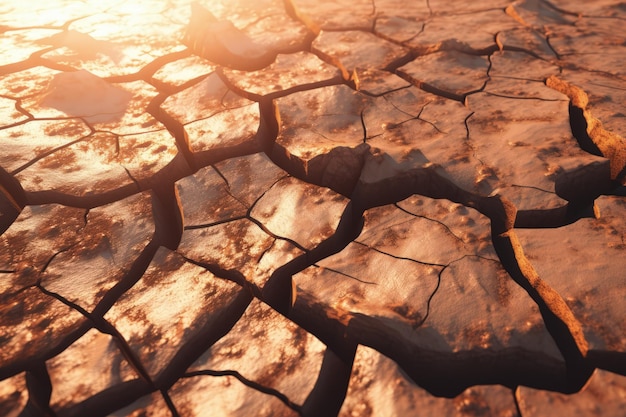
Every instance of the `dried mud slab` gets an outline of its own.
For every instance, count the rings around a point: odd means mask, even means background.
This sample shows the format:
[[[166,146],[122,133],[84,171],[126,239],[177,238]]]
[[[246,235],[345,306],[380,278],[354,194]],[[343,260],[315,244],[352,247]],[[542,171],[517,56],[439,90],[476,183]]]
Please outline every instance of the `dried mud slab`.
[[[59,410],[69,408],[93,396],[118,384],[136,379],[138,376],[128,364],[111,337],[92,329],[61,353],[47,363],[51,381],[54,387],[50,402],[52,409]]]
[[[0,6],[0,410],[2,416],[362,416],[413,416],[426,415],[527,417],[549,414],[620,417],[626,413],[625,207],[626,165],[624,3],[616,0],[572,4],[558,0],[491,1],[303,0],[189,0],[89,3],[56,0],[41,4],[6,2]]]
[[[291,54],[281,54],[277,56],[275,62],[260,71],[243,71],[224,69],[224,74],[235,87],[246,93],[262,96],[273,95],[271,96],[286,95],[296,90],[310,88],[315,85],[332,84],[342,83],[342,73],[338,68],[326,63],[312,53],[306,52],[298,52]]]
[[[597,219],[582,219],[571,225],[559,229],[558,238],[553,230],[541,230],[541,239],[537,239],[537,230],[527,229],[518,231],[522,243],[526,249],[527,254],[545,280],[563,296],[583,325],[589,345],[589,358],[604,364],[605,369],[623,372],[624,366],[615,363],[615,368],[607,367],[607,356],[624,357],[626,350],[625,340],[619,336],[626,331],[624,304],[620,301],[624,298],[625,282],[622,272],[624,267],[624,258],[622,254],[625,248],[623,218],[625,209],[623,199],[612,197],[600,197],[597,202],[601,217]],[[563,250],[579,252],[585,261],[577,265],[562,261],[561,254]],[[590,246],[601,250],[603,258],[613,260],[599,267],[597,258],[584,256]],[[603,324],[605,318],[612,317],[610,327]]]
[[[570,412],[581,415],[595,416],[600,415],[617,416],[622,415],[625,409],[624,401],[620,400],[624,395],[626,379],[622,376],[598,369],[594,373],[585,387],[578,393],[571,395],[566,395],[545,391],[539,391],[523,387],[517,390],[516,396],[522,415],[534,416],[547,412]]]
[[[353,370],[347,395],[339,416],[365,416],[370,415],[383,416],[433,414],[457,415],[461,416],[470,415],[512,416],[517,414],[515,401],[512,391],[500,386],[478,386],[469,388],[454,399],[441,398],[433,397],[405,376],[395,363],[372,349],[360,346],[356,356]]]

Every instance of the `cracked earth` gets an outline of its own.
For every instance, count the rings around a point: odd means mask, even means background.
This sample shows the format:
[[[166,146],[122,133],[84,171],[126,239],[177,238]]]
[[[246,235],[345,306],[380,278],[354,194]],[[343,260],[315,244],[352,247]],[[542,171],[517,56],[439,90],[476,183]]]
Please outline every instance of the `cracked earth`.
[[[112,1],[108,2],[59,0],[55,2],[0,2],[0,413],[4,416],[555,416],[626,416],[626,135],[626,3],[617,1],[571,2],[560,0],[480,1],[398,0]]]

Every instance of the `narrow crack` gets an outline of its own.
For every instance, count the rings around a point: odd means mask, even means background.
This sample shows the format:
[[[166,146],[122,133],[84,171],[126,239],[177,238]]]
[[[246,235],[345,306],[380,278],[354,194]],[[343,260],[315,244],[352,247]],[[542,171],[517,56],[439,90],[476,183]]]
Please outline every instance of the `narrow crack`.
[[[453,232],[452,231],[448,225],[438,220],[430,218],[426,216],[417,214],[410,211],[398,205],[400,204],[397,203],[392,204],[398,209],[416,218],[420,218],[437,223],[444,227],[449,234],[459,241],[463,240]]]
[[[319,268],[330,271],[337,274],[358,282],[369,285],[379,285],[377,282],[364,280],[354,276],[341,271],[337,269],[325,266],[321,266],[317,264],[314,264],[310,266],[312,266],[318,268]]]
[[[221,225],[240,220],[248,219],[250,218],[244,215],[242,216],[237,216],[230,218],[228,218],[213,222],[209,223],[195,224],[189,225],[185,224],[183,230],[190,230],[205,229]]]
[[[89,312],[79,305],[67,299],[61,295],[47,289],[42,284],[37,284],[37,288],[44,294],[56,299],[79,313],[91,322],[96,329],[100,332],[111,336],[116,343],[127,362],[132,366],[135,372],[152,386],[155,386],[147,371],[126,340],[116,328],[103,317]]]
[[[124,170],[133,183],[135,184],[137,188],[137,192],[140,192],[141,188],[141,187],[140,183],[139,183],[125,165],[121,165]]]
[[[270,231],[262,222],[257,219],[249,215],[245,217],[256,225],[268,235],[277,240],[285,241],[289,243],[293,246],[302,251],[308,254],[309,250],[308,249],[296,241],[287,237],[277,235]]]
[[[548,32],[545,36],[545,40],[547,45],[558,61],[560,61],[564,58],[561,55],[552,44],[551,41],[551,37],[549,33]]]
[[[524,417],[521,407],[521,398],[520,387],[518,386],[513,389],[513,402],[514,400],[515,409],[517,413],[517,417]]]
[[[514,96],[498,93],[491,92],[489,91],[485,91],[484,94],[490,96],[504,98],[508,99],[523,100],[532,100],[550,102],[555,102],[562,101],[559,99],[553,99],[540,97],[524,96]]]
[[[441,283],[441,279],[443,272],[452,264],[448,264],[439,271],[437,275],[437,283],[431,294],[429,296],[426,303],[426,312],[424,316],[420,322],[415,324],[414,327],[416,329],[422,327],[426,322],[430,315],[431,309],[431,304],[433,299],[437,293],[440,287]]]
[[[218,264],[204,262],[195,260],[184,255],[179,252],[177,252],[185,261],[208,271],[217,277],[235,283],[249,291],[255,298],[262,299],[261,291],[258,286],[253,283],[249,282],[246,278],[240,271],[231,269],[227,270],[223,268]]]
[[[128,269],[124,275],[101,299],[91,313],[97,317],[103,317],[109,310],[119,299],[123,295],[139,281],[147,269],[160,245],[154,239],[150,241]]]
[[[378,253],[385,255],[398,260],[403,260],[423,265],[441,267],[448,266],[444,264],[431,263],[418,260],[411,258],[395,255],[388,252],[368,245],[364,243],[354,239],[353,243],[360,245]]]
[[[363,138],[362,143],[366,143],[366,142],[368,138],[367,131],[367,127],[364,119],[364,115],[365,109],[362,109],[360,113],[360,119],[363,132]]]
[[[78,244],[79,243],[76,243],[69,246],[62,248],[56,252],[50,257],[47,260],[42,267],[40,273],[39,272],[40,275],[44,273],[57,256],[68,251],[72,248]]]
[[[201,376],[212,376],[216,377],[231,376],[235,378],[243,384],[255,390],[274,397],[281,401],[285,405],[299,414],[301,414],[301,406],[291,401],[286,395],[275,389],[268,387],[246,378],[237,371],[233,370],[199,370],[197,371],[189,371],[184,374],[182,378],[189,378]]]
[[[160,390],[160,392],[166,404],[172,415],[172,417],[180,417],[180,415],[176,408],[175,404],[174,403],[166,390]]]
[[[81,142],[87,139],[92,136],[92,132],[90,134],[77,139],[66,143],[48,151],[43,152],[39,155],[28,162],[20,166],[11,172],[11,175],[16,175],[48,156],[49,156],[60,150],[65,149],[73,145]],[[70,120],[74,118],[68,118],[65,120]],[[49,120],[54,120],[53,118]]]

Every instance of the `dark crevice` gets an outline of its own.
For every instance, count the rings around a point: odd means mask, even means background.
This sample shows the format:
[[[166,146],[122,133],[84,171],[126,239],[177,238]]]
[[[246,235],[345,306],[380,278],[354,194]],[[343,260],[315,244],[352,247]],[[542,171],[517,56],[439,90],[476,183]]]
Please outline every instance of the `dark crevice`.
[[[308,91],[322,88],[344,84],[348,85],[349,87],[353,88],[352,84],[341,76],[337,76],[332,78],[315,82],[302,84],[279,91],[272,93],[266,94],[265,98],[273,100],[291,95],[300,92]]]
[[[0,235],[2,235],[13,223],[17,218],[26,204],[27,200],[25,192],[17,179],[1,167],[0,168]]]
[[[83,417],[87,416],[94,417],[105,417],[128,405],[145,396],[154,391],[153,387],[149,383],[143,379],[133,379],[107,388],[77,404],[58,412],[58,417]]]
[[[230,193],[231,187],[229,181],[223,174],[215,164],[210,164],[209,166],[217,173],[224,182],[229,193]]]
[[[408,21],[409,19],[415,25],[421,25],[420,30],[415,34],[406,39],[400,40],[395,39],[380,32],[375,29],[378,23],[379,16],[377,16],[375,20],[374,25],[373,34],[379,38],[386,41],[394,44],[400,46],[410,49],[410,55],[412,55],[414,60],[417,56],[418,50],[415,50],[406,44],[419,36],[424,32],[426,25],[427,24],[412,17],[408,17]],[[406,55],[404,58],[408,58]]]
[[[112,337],[123,356],[137,374],[152,386],[155,386],[147,371],[137,356],[128,343],[118,330],[102,316],[98,316],[89,312],[79,305],[67,299],[61,295],[51,291],[39,284],[38,287],[43,293],[61,302],[77,312],[90,321],[97,330]]]
[[[43,51],[39,51],[35,53],[25,60],[18,62],[4,65],[0,66],[0,76],[8,75],[9,74],[19,72],[33,68],[42,65],[42,61],[39,57],[39,55],[46,53],[54,49],[55,48],[49,48]]]
[[[286,148],[276,143],[280,129],[280,116],[276,103],[272,100],[265,99],[259,103],[261,121],[257,135],[257,139],[265,153],[273,163],[294,177],[309,183],[330,188],[334,191],[347,197],[351,195],[360,175],[366,153],[369,149],[369,145],[362,144],[354,148],[342,147],[336,147],[326,154],[319,155],[308,161],[304,160],[293,154]]]
[[[20,414],[20,416],[28,417],[29,416],[54,417],[56,414],[49,405],[53,387],[47,369],[45,362],[35,362],[26,371],[26,384],[29,396],[28,401],[24,409]]]
[[[515,221],[515,228],[529,228],[533,229],[546,228],[559,228],[574,223],[579,220],[585,218],[597,218],[597,210],[594,201],[580,203],[570,202],[563,206],[549,209],[531,209],[518,211]]]
[[[27,205],[61,204],[67,206],[72,207],[89,209],[119,201],[138,193],[135,183],[122,186],[116,189],[110,190],[99,194],[85,195],[74,195],[68,194],[54,190],[38,191],[29,191],[25,192]]]
[[[442,91],[436,89],[436,92],[430,91],[426,88],[423,87],[424,83],[412,77],[408,74],[401,71],[397,71],[396,74],[397,75],[406,81],[417,87],[433,94],[442,96]],[[443,97],[449,98],[453,100],[460,101],[461,99],[459,96],[455,95],[450,96],[450,93]]]
[[[260,228],[265,233],[270,236],[276,240],[280,240],[285,241],[289,243],[293,246],[304,252],[308,252],[308,249],[296,241],[287,237],[280,236],[275,234],[268,229],[262,222],[251,216],[247,216],[246,219],[250,221]]]
[[[209,265],[183,257],[187,262],[201,267],[212,273],[219,278],[235,282],[243,287],[229,304],[229,305],[217,311],[213,311],[211,316],[193,335],[185,344],[181,346],[165,368],[158,375],[154,381],[154,385],[163,391],[169,390],[183,375],[184,371],[214,344],[228,333],[241,318],[245,312],[253,298],[252,285],[248,284],[243,276],[237,271],[226,271],[215,265]]]
[[[224,224],[239,220],[248,219],[250,219],[246,216],[237,216],[235,217],[229,218],[217,221],[210,223],[202,224],[186,225],[184,226],[184,230],[190,230],[205,229]]]
[[[279,240],[276,238],[274,238],[269,246],[265,248],[255,260],[256,264],[260,264],[263,258],[274,248],[276,243]]]
[[[35,116],[22,106],[22,100],[28,97],[19,97],[19,98],[6,95],[0,93],[0,97],[15,101],[14,106],[14,107],[17,112],[27,117],[28,119],[33,120]],[[6,128],[7,127],[3,126],[2,129]]]
[[[274,397],[278,399],[288,407],[300,414],[301,408],[299,405],[291,401],[286,395],[275,389],[268,387],[246,378],[238,372],[234,370],[199,370],[197,371],[190,371],[184,374],[182,378],[189,378],[201,376],[207,376],[218,377],[231,376],[235,378],[243,384],[255,390]]]
[[[447,133],[440,129],[435,123],[428,120],[422,118],[421,116],[425,109],[428,105],[428,103],[427,102],[422,108],[416,118],[416,120],[419,120],[430,125],[439,133]]]
[[[213,164],[212,166],[223,179],[226,183],[226,190],[227,194],[240,204],[243,207],[247,208],[247,204],[244,200],[234,193],[232,192],[229,181],[226,177],[222,175],[221,171]]]
[[[367,127],[364,119],[364,115],[365,109],[362,109],[360,113],[360,119],[363,132],[363,138],[362,143],[366,143],[366,142],[368,138],[367,131]]]
[[[588,134],[587,132],[588,124],[584,116],[584,110],[571,104],[568,107],[571,130],[574,136],[583,150],[597,156],[603,156],[601,151]]]
[[[418,80],[414,78],[408,74],[401,71],[396,71],[396,74],[400,77],[414,85],[420,89],[432,94],[445,98],[452,100],[457,101],[463,104],[467,103],[466,102],[466,97],[472,94],[483,91],[487,83],[486,80],[480,88],[463,93],[457,93],[450,91],[445,90],[423,81]]]
[[[220,147],[208,150],[200,151],[194,154],[198,169],[219,163],[228,159],[239,157],[243,157],[256,154],[262,151],[261,145],[255,135],[255,140],[249,140],[237,145]],[[164,176],[177,180],[192,174],[197,171],[193,171],[189,174],[186,174],[184,169],[181,173],[176,172],[174,175],[164,172]]]
[[[558,61],[561,61],[563,58],[564,57],[560,54],[558,52],[554,47],[550,41],[550,35],[548,34],[546,35],[545,36],[545,40],[547,45],[554,55]]]
[[[253,298],[253,294],[245,288],[238,292],[228,305],[217,311],[213,311],[210,318],[200,328],[196,330],[191,338],[183,345],[179,349],[163,371],[161,371],[155,379],[156,386],[163,390],[169,390],[182,376],[185,370],[189,367],[204,353],[231,330],[241,318],[245,312]]]
[[[511,387],[519,385],[562,392],[568,390],[563,363],[556,359],[540,353],[517,348],[505,348],[493,350],[443,352],[439,350],[432,350],[407,343],[403,331],[410,331],[408,323],[406,330],[402,331],[396,322],[390,327],[383,318],[369,316],[358,313],[349,313],[344,317],[337,318],[334,312],[307,293],[302,293],[298,297],[288,318],[314,335],[341,356],[349,356],[354,343],[366,345],[394,360],[412,380],[432,394],[451,398],[458,395],[470,386],[499,384]]]
[[[523,417],[523,415],[520,403],[521,403],[521,398],[520,387],[518,386],[514,388],[513,388],[512,392],[513,396],[513,400],[517,414],[517,416],[515,417]]]
[[[590,350],[588,354],[588,359],[591,364],[596,367],[619,375],[626,376],[626,352],[603,350]]]
[[[427,8],[429,9],[429,13],[431,17],[434,15],[433,9],[432,8],[430,4],[430,0],[425,0],[426,2]]]
[[[431,304],[433,299],[437,293],[440,287],[441,283],[442,275],[444,272],[452,263],[445,266],[438,272],[437,279],[437,283],[431,294],[429,296],[427,300],[426,307],[426,312],[423,317],[418,323],[414,324],[413,328],[417,328],[422,327],[429,317],[431,312]]]
[[[97,317],[103,317],[106,313],[120,297],[136,284],[141,278],[147,269],[158,249],[159,245],[155,240],[151,240],[132,264],[121,279],[104,295],[91,314]]]
[[[184,50],[173,52],[156,58],[151,62],[146,65],[140,70],[134,74],[120,75],[107,77],[102,79],[111,83],[122,83],[142,80],[150,83],[152,77],[160,68],[169,63],[192,56],[190,49],[184,49]]]
[[[348,70],[341,62],[338,58],[328,54],[321,50],[311,45],[311,52],[315,55],[322,61],[338,69],[340,72],[343,80],[347,81],[351,79],[352,75]]]
[[[623,183],[626,179],[626,139],[605,129],[600,121],[594,117],[587,108],[589,100],[588,96],[583,90],[560,79],[555,76],[551,76],[545,80],[547,86],[567,96],[570,100],[569,107],[570,125],[573,134],[582,149],[592,154],[609,159],[610,179],[616,183]],[[600,185],[600,190],[598,194],[605,192],[614,187],[607,179],[606,183]]]
[[[551,64],[556,65],[553,61],[545,59],[538,54],[530,50],[520,47],[508,45],[503,45],[501,50],[505,51],[518,52],[526,54],[538,60]],[[551,50],[554,54],[554,50],[551,49]],[[558,59],[560,58],[556,57],[558,61]]]
[[[514,232],[511,230],[504,233],[492,233],[492,241],[503,266],[514,280],[525,290],[538,306],[546,327],[564,358],[567,367],[562,389],[566,392],[575,392],[581,389],[591,375],[593,368],[586,359],[588,347],[581,325],[560,295],[541,280],[530,263],[524,255],[520,244]]]
[[[279,183],[286,179],[286,178],[290,178],[288,174],[287,174],[277,179],[271,184],[262,192],[260,193],[252,203],[247,210],[246,215],[246,217],[250,218],[252,212],[256,206],[265,195]]]
[[[235,283],[246,289],[251,294],[255,297],[260,299],[262,297],[260,289],[253,283],[249,282],[246,278],[240,271],[232,269],[224,269],[218,264],[199,261],[187,257],[179,253],[182,258],[187,262],[202,268],[219,278],[227,280]]]
[[[14,360],[0,367],[0,381],[11,377],[30,368],[32,364],[38,361],[44,362],[58,355],[66,350],[71,345],[93,327],[91,322],[85,318],[73,326],[71,330],[53,344],[48,344],[45,349],[38,352],[34,355]]]
[[[381,70],[395,73],[401,67],[411,62],[417,58],[417,54],[413,51],[409,51],[404,55],[397,58],[390,63],[385,67]]]
[[[471,131],[469,121],[474,116],[475,112],[471,111],[464,120],[464,124],[466,131],[465,143],[471,152],[472,157],[476,159],[482,166],[487,166],[483,160],[477,156],[476,147],[474,146],[470,137]]]
[[[341,352],[334,352],[331,348],[327,348],[325,352],[318,378],[312,390],[302,406],[301,413],[303,417],[333,417],[338,415],[344,401],[347,392],[357,347],[354,342],[349,348]]]
[[[67,247],[62,248],[55,252],[52,256],[48,258],[44,264],[41,269],[40,274],[43,274],[56,257],[65,252],[66,252],[76,245],[78,243],[75,243]]]
[[[48,156],[49,156],[56,152],[69,147],[86,139],[92,136],[92,132],[86,136],[80,138],[66,143],[62,145],[47,151],[43,152],[28,162],[22,165],[11,172],[11,175],[16,175],[24,170],[29,167]],[[58,120],[57,118],[52,120]]]
[[[445,228],[448,233],[452,236],[459,241],[462,241],[462,239],[452,232],[452,231],[448,225],[443,222],[439,221],[440,220],[433,219],[427,216],[418,214],[410,211],[398,205],[400,204],[394,202],[394,206],[400,210],[414,217],[423,219],[437,223]]]
[[[364,243],[354,239],[353,243],[360,245],[369,249],[373,251],[390,257],[398,260],[402,260],[411,262],[416,263],[422,265],[432,266],[444,268],[449,265],[443,264],[431,263],[422,261],[412,258],[395,255],[386,251],[370,246]]]
[[[296,291],[293,276],[316,263],[340,251],[344,248],[359,235],[362,229],[364,220],[361,212],[355,209],[352,203],[348,203],[342,215],[334,234],[320,243],[313,249],[293,259],[275,270],[269,278],[262,292],[262,300],[282,314],[287,316],[296,299]]]
[[[522,100],[535,100],[549,102],[551,102],[562,101],[558,99],[551,99],[539,97],[525,96],[513,96],[504,94],[496,93],[489,91],[484,91],[485,95],[509,99]]]
[[[182,154],[188,165],[194,172],[198,169],[192,151],[187,132],[183,124],[181,123],[161,108],[162,103],[166,100],[168,96],[161,94],[152,99],[152,100],[147,107],[146,111],[158,121],[163,124],[174,138],[178,151]]]
[[[368,285],[378,285],[378,283],[377,282],[364,280],[346,273],[336,269],[326,266],[321,266],[317,264],[313,264],[312,267],[321,268],[325,270],[327,270],[339,275],[343,276],[349,279]]]
[[[161,186],[152,190],[152,210],[155,227],[155,241],[161,245],[171,250],[176,250],[182,238],[184,222],[182,206],[176,185],[171,182],[162,184]]]
[[[542,3],[549,8],[561,14],[574,17],[578,19],[583,16],[578,13],[571,12],[559,7],[558,7],[547,0],[541,0],[541,4]],[[588,17],[590,16],[586,16],[584,17]]]
[[[0,127],[0,130],[10,129],[11,128],[23,125],[29,122],[36,120],[34,116],[25,110],[23,111],[19,109],[18,110],[18,105],[16,102],[16,110],[23,114],[26,118],[13,123],[7,124]]]

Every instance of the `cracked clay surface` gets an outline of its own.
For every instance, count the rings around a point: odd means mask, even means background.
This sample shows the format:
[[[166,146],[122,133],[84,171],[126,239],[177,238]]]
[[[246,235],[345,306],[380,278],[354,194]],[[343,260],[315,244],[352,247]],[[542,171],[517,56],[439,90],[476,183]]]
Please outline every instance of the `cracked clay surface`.
[[[0,416],[190,416],[338,416],[342,417],[451,416],[465,417],[626,416],[626,3],[616,0],[573,2],[558,0],[479,1],[399,0],[236,0],[54,1],[0,1]]]

